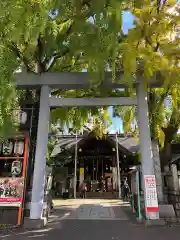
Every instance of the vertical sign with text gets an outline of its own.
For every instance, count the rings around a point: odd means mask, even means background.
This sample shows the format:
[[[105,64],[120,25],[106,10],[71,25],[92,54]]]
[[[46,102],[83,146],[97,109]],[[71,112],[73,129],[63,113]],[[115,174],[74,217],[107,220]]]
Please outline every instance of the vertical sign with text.
[[[144,176],[145,182],[145,186],[146,202],[146,210],[148,213],[159,212],[158,202],[156,186],[156,182],[155,175],[146,175]]]

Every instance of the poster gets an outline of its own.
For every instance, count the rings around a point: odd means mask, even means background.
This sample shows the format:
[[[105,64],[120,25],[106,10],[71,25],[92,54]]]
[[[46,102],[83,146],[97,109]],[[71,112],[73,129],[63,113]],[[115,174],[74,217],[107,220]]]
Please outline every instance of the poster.
[[[156,184],[155,175],[145,175],[145,185],[146,201],[146,211],[150,213],[157,212],[159,211],[158,204],[157,192],[156,188]]]
[[[0,178],[0,206],[13,206],[20,207],[23,201],[24,183],[24,178],[20,177],[22,178]]]

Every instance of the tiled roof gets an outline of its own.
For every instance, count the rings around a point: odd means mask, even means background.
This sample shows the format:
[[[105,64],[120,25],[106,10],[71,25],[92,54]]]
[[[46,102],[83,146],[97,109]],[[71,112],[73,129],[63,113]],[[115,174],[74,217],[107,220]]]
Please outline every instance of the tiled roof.
[[[59,154],[64,150],[67,150],[75,146],[76,142],[76,140],[75,136],[71,136],[73,137],[63,137],[58,140],[56,145],[55,146],[52,152],[51,157],[54,157]],[[139,151],[139,142],[137,138],[131,137],[118,137],[118,142],[121,148],[123,148],[122,147],[128,151],[133,153]],[[112,142],[116,143],[116,137],[114,136],[109,136],[109,140],[114,141]],[[84,140],[84,137],[78,137],[77,139],[77,143],[78,143],[82,140]]]
[[[118,143],[129,151],[132,152],[138,152],[139,150],[139,139],[134,137],[118,137]],[[116,137],[115,136],[113,137],[109,137],[113,139],[113,141],[116,141]]]

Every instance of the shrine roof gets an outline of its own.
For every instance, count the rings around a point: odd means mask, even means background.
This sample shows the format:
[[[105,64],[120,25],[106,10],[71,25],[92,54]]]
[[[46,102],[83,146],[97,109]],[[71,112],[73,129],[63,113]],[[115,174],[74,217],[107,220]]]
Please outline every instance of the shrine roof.
[[[70,152],[74,151],[76,143],[77,141],[78,147],[79,148],[90,149],[96,147],[100,147],[99,142],[105,150],[106,152],[109,147],[111,149],[116,147],[116,136],[114,135],[107,135],[105,139],[101,139],[97,140],[98,139],[88,136],[78,136],[76,140],[76,136],[63,136],[63,134],[61,138],[60,136],[52,152],[51,157],[55,157],[59,154],[63,153],[65,151],[70,151]],[[137,138],[133,137],[124,137],[118,136],[117,138],[118,142],[118,146],[121,153],[129,155],[133,155],[135,153],[139,151],[139,141]]]

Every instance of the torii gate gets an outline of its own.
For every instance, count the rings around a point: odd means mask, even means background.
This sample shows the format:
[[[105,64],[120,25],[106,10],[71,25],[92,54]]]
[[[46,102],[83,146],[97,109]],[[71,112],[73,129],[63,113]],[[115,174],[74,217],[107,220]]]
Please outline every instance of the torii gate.
[[[66,73],[44,73],[40,74],[30,73],[21,73],[15,74],[18,88],[28,88],[32,89],[39,88],[41,89],[40,102],[39,116],[37,138],[37,142],[35,158],[34,173],[33,179],[32,196],[30,212],[30,219],[35,220],[40,220],[42,215],[44,195],[44,190],[46,162],[46,154],[48,139],[48,133],[50,114],[50,108],[53,107],[88,106],[106,106],[121,105],[125,106],[132,105],[137,105],[138,109],[138,117],[140,137],[140,146],[142,165],[142,172],[143,176],[148,175],[154,175],[154,168],[152,152],[151,139],[149,125],[148,113],[147,94],[143,78],[140,76],[136,78],[139,79],[132,84],[136,89],[136,97],[132,98],[128,97],[92,98],[62,98],[51,96],[51,89],[59,88],[60,89],[80,89],[87,88],[90,84],[88,78],[88,73],[83,72],[79,73]],[[126,88],[129,86],[120,80],[119,83],[112,83],[112,76],[110,72],[105,74],[104,85],[105,87],[113,89]],[[156,78],[149,80],[148,85],[150,87],[159,87],[163,85],[160,78]],[[159,219],[159,213],[146,212],[146,219]],[[145,207],[148,205],[148,197],[144,193]],[[123,74],[119,73],[117,75],[119,80]]]

